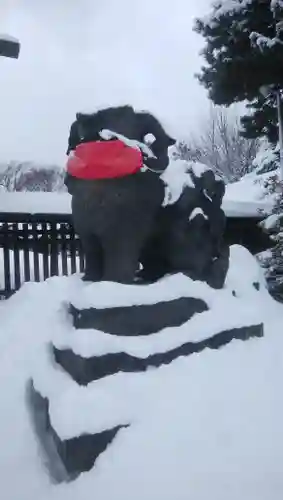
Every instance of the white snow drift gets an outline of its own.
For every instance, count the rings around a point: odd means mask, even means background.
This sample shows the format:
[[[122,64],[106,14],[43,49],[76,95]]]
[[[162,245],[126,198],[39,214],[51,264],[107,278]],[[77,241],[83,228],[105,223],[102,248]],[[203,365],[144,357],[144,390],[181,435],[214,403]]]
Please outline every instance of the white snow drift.
[[[41,284],[26,284],[14,297],[0,305],[1,325],[0,348],[0,393],[1,401],[0,432],[0,475],[2,495],[5,500],[88,500],[93,497],[105,500],[189,500],[206,500],[210,498],[220,500],[281,500],[283,489],[282,465],[283,461],[283,438],[282,427],[283,407],[281,382],[283,377],[283,308],[268,297],[261,271],[249,253],[241,247],[232,247],[231,263],[224,291],[215,292],[206,285],[192,282],[181,275],[163,280],[148,290],[148,303],[152,302],[156,293],[166,299],[186,290],[208,301],[214,313],[207,320],[206,325],[196,322],[193,329],[169,329],[152,336],[157,339],[154,348],[162,349],[162,332],[166,347],[175,343],[174,336],[185,339],[202,337],[204,328],[213,333],[217,321],[232,325],[254,319],[265,323],[265,337],[244,342],[235,341],[218,351],[206,350],[199,354],[179,359],[167,366],[138,374],[118,374],[90,384],[84,388],[75,387],[68,376],[48,363],[49,342],[57,339],[58,344],[81,345],[85,353],[104,349],[97,332],[86,332],[81,343],[71,328],[64,304],[76,298],[78,302],[98,305],[136,303],[143,301],[146,287],[119,287],[104,283],[93,285],[82,283],[78,276],[51,279]],[[33,373],[39,382],[52,393],[52,420],[62,437],[112,424],[119,419],[121,423],[132,423],[129,428],[121,431],[111,446],[102,454],[91,472],[83,474],[74,482],[57,486],[51,484],[45,471],[31,426],[25,399],[26,382]],[[143,339],[139,339],[140,354],[153,348],[149,345],[143,349]],[[122,339],[123,346],[132,351],[131,339]],[[259,293],[252,285],[253,281],[262,283]],[[237,298],[232,298],[232,290],[236,291]]]

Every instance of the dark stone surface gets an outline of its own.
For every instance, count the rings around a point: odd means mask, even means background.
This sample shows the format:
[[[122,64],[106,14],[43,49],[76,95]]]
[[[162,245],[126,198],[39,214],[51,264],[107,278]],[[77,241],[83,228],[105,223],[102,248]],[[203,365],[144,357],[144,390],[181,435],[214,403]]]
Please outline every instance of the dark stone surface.
[[[146,171],[118,178],[91,180],[84,180],[66,175],[65,182],[69,192],[72,196],[72,211],[75,229],[81,239],[85,257],[85,279],[96,281],[102,280],[129,283],[133,283],[138,266],[141,250],[145,240],[149,237],[156,213],[163,201],[165,188],[157,173]],[[148,112],[137,112],[130,106],[121,106],[102,109],[95,113],[89,114],[78,113],[75,122],[71,125],[67,153],[75,149],[79,143],[94,141],[102,141],[99,132],[104,129],[108,129],[129,139],[137,140],[144,143],[148,134],[154,136],[150,147],[156,158],[150,158],[144,157],[144,163],[160,173],[166,168],[169,162],[168,147],[176,142],[165,131],[158,120]]]
[[[141,358],[130,355],[124,352],[113,353],[100,356],[94,356],[90,358],[84,358],[76,354],[71,350],[60,350],[53,346],[53,351],[56,362],[80,385],[86,385],[92,381],[98,380],[106,376],[112,375],[119,372],[142,372],[152,367],[156,368],[170,363],[180,357],[189,355],[200,352],[207,348],[214,349],[218,349],[232,341],[233,339],[246,340],[253,337],[263,337],[263,324],[258,324],[224,331],[198,342],[188,342],[172,350],[163,353],[159,353],[151,355],[146,358]]]
[[[126,307],[117,307],[101,309],[92,308],[80,310],[71,305],[69,310],[73,318],[74,327],[78,329],[96,329],[108,333],[116,335],[127,336],[148,335],[159,331],[167,327],[177,327],[188,321],[194,314],[203,312],[208,310],[208,307],[203,300],[189,297],[187,298],[179,298],[174,300],[147,305],[142,305]]]
[[[39,446],[40,457],[52,481],[56,483],[67,482],[76,478],[76,474],[72,475],[69,474],[63,462],[61,455],[61,442],[57,434],[51,426],[49,414],[49,403],[47,398],[42,397],[40,393],[36,391],[32,380],[30,380],[27,385],[26,397],[27,401],[27,406],[29,410],[34,433],[36,435]]]
[[[66,440],[61,440],[51,425],[49,414],[49,403],[48,399],[43,397],[35,389],[31,381],[28,387],[28,402],[32,417],[33,427],[37,436],[44,457],[44,461],[50,476],[53,481],[57,483],[72,481],[78,477],[80,473],[89,471],[93,467],[98,456],[105,451],[107,447],[113,441],[120,429],[128,427],[130,425],[121,425],[96,434],[86,434]]]
[[[224,236],[225,241],[227,245],[231,245],[238,244],[243,246],[249,250],[254,255],[263,251],[274,247],[275,243],[271,238],[269,234],[265,233],[259,225],[262,221],[262,217],[259,216],[255,217],[226,217],[226,226]]]
[[[140,278],[148,282],[158,279],[168,273],[183,272],[193,279],[207,282],[211,286],[218,289],[223,287],[229,265],[229,249],[224,240],[226,221],[225,215],[221,207],[225,187],[223,182],[215,177],[212,171],[206,171],[199,177],[191,174],[195,187],[186,187],[177,202],[160,209],[157,216],[154,229],[142,249],[141,258],[143,269],[139,274]]]
[[[223,287],[229,267],[230,248],[224,244],[223,246],[219,251],[218,256],[210,263],[206,272],[206,281],[212,288],[219,289]]]
[[[85,273],[87,278],[92,281],[104,280],[131,284],[134,280],[144,242],[149,236],[152,230],[153,222],[164,198],[164,186],[159,177],[154,173],[147,171],[119,178],[94,180],[73,179],[70,191],[72,195],[72,212],[75,230],[81,240],[86,262]]]
[[[90,471],[94,465],[96,460],[100,454],[104,452],[106,449],[113,441],[120,429],[128,427],[128,425],[121,425],[109,430],[106,430],[93,435],[87,434],[64,441],[61,442],[61,456],[68,472],[71,475]]]

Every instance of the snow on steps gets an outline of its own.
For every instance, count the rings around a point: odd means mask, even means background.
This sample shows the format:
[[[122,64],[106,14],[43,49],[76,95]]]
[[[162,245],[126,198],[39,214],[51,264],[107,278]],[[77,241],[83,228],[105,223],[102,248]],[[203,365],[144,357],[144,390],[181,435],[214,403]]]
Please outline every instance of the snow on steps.
[[[58,347],[68,345],[86,355],[89,348],[97,353],[109,350],[110,341],[104,346],[100,336],[97,348],[87,331],[75,332],[63,303],[75,303],[75,297],[86,296],[88,288],[75,276],[70,278],[53,278],[41,284],[27,284],[13,297],[0,305],[1,323],[0,350],[1,361],[0,393],[1,397],[0,440],[0,481],[6,500],[29,500],[34,497],[43,500],[87,500],[93,496],[107,500],[145,500],[186,500],[190,497],[205,500],[211,497],[221,500],[242,498],[262,500],[281,500],[283,488],[282,468],[283,454],[281,382],[283,375],[282,307],[270,298],[265,289],[261,271],[247,251],[240,247],[233,247],[226,289],[219,292],[219,314],[222,300],[222,317],[231,315],[226,302],[234,291],[243,309],[253,310],[258,322],[264,322],[265,337],[247,342],[234,341],[219,350],[206,349],[199,354],[179,358],[169,365],[135,374],[121,373],[78,388],[59,366],[51,363],[50,342],[56,338]],[[119,431],[115,440],[99,457],[91,471],[81,475],[77,480],[54,487],[42,465],[37,444],[23,396],[27,381],[32,374],[43,391],[49,391],[53,422],[64,445],[60,451],[64,453],[76,444],[75,435],[79,432],[93,429],[98,438],[105,428],[114,429],[119,419],[130,426]],[[128,352],[137,353],[145,341],[144,355],[157,348],[161,351],[168,347],[172,347],[188,334],[172,328],[169,332],[163,331],[165,343],[159,333],[149,337],[160,339],[151,348],[148,336],[136,339],[138,344],[133,345],[133,338],[117,337],[116,342],[127,342]],[[201,295],[210,307],[216,298],[214,291],[195,282],[196,295]],[[126,291],[125,296],[114,301],[113,297],[90,299],[90,305],[126,305]],[[70,412],[59,415],[64,384]],[[69,480],[70,476],[63,467],[56,469],[58,480]],[[194,325],[191,340],[197,341],[206,336]],[[88,416],[79,401],[92,405],[93,411]],[[167,290],[162,299],[172,299],[172,293]],[[251,283],[261,283],[260,293]],[[46,426],[46,412],[41,423]],[[94,389],[99,401],[93,399]],[[79,334],[85,339],[80,343]]]
[[[41,430],[38,434],[46,453],[46,443],[52,442],[53,469],[57,451],[57,471],[65,468],[65,474],[52,476],[59,482],[76,478],[80,473],[88,471],[93,467],[98,456],[104,451],[121,429],[127,428],[135,423],[151,402],[152,387],[164,376],[169,365],[192,354],[201,353],[205,348],[217,349],[236,339],[247,340],[252,337],[263,337],[263,324],[258,317],[259,296],[266,298],[263,281],[255,261],[246,250],[240,247],[234,247],[232,254],[250,261],[249,274],[241,288],[237,286],[235,270],[231,261],[226,288],[220,291],[212,289],[203,283],[195,282],[180,274],[168,277],[155,284],[143,286],[139,285],[128,286],[110,283],[87,284],[80,281],[76,294],[71,301],[72,307],[66,304],[60,309],[62,329],[53,333],[50,349],[46,349],[34,372],[30,395],[35,427],[38,433],[38,414],[48,429],[47,433]],[[141,319],[142,331],[138,331],[138,322],[127,321],[127,316],[133,309]],[[164,315],[167,307],[167,322],[173,326],[164,328],[164,317],[153,314],[161,304]],[[126,336],[121,335],[121,324],[125,324]],[[155,322],[153,327],[143,319],[147,317]],[[181,319],[176,321],[176,312],[181,314]],[[117,317],[120,330],[117,332]],[[187,309],[187,318],[183,314]],[[102,332],[101,325],[106,327]],[[87,314],[86,322],[83,314]]]

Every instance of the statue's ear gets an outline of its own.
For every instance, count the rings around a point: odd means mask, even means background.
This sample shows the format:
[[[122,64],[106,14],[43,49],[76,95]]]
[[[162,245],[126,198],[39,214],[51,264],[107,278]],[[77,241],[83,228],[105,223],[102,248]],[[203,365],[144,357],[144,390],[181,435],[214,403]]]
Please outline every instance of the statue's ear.
[[[143,138],[149,134],[153,135],[158,143],[162,143],[163,145],[168,147],[174,145],[177,141],[167,134],[164,129],[160,122],[151,113],[144,111],[135,113],[140,127],[140,131]]]
[[[83,122],[89,119],[90,117],[90,115],[79,112],[77,113],[76,114],[76,120],[79,122]]]
[[[76,113],[76,120],[72,126],[74,128],[73,133],[76,134],[76,139],[77,143],[78,143],[84,139],[85,135],[85,128],[87,124],[87,117],[89,116],[82,113]]]
[[[167,135],[168,147],[172,146],[176,144],[176,140],[173,138]]]

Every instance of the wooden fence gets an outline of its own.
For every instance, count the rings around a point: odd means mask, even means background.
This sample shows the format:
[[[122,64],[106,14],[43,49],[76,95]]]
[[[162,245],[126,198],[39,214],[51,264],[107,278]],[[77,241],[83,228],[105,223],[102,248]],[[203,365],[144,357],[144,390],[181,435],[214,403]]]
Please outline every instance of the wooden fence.
[[[68,275],[83,270],[84,260],[80,242],[74,231],[70,215],[58,214],[38,214],[34,215],[22,213],[6,213],[0,215],[0,299],[8,298],[14,291],[19,289],[23,282],[44,280],[51,276]]]
[[[68,275],[83,271],[84,259],[80,241],[74,231],[71,214],[36,214],[32,215],[27,213],[0,213],[0,299],[8,298],[14,291],[18,290],[23,282],[32,281],[41,281],[53,276]],[[227,217],[224,239],[229,246],[236,243],[246,246],[253,255],[274,245],[268,235],[264,234],[257,224],[261,218]]]

